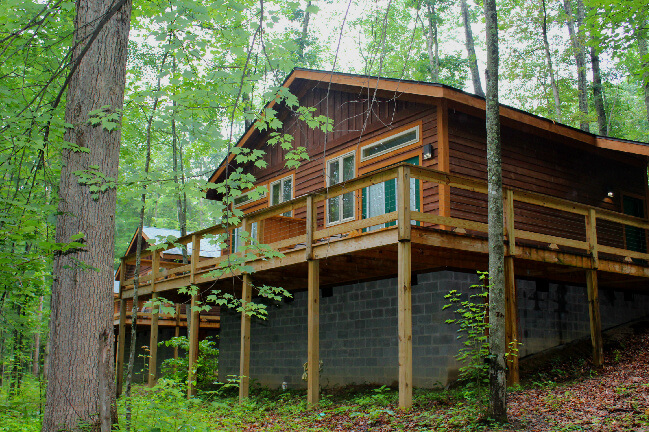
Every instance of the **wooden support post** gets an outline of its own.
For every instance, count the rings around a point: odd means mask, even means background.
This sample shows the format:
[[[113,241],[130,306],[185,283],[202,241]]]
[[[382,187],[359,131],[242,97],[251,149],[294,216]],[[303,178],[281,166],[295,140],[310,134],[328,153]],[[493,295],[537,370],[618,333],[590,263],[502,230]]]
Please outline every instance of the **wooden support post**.
[[[188,382],[188,388],[187,395],[188,399],[196,394],[194,382],[196,378],[195,370],[196,366],[196,361],[198,357],[198,347],[199,343],[198,339],[199,335],[199,325],[200,321],[199,312],[195,308],[200,300],[200,294],[193,295],[191,301],[191,308],[190,312],[191,316],[188,328],[189,336],[189,349]]]
[[[307,373],[307,399],[308,405],[314,405],[319,402],[320,392],[320,369],[319,346],[319,299],[320,295],[319,274],[319,260],[308,260],[308,350]]]
[[[151,291],[154,292],[156,291],[156,280],[158,276],[160,264],[159,265],[160,259],[160,253],[157,251],[153,251],[152,254],[152,270],[151,287]]]
[[[306,197],[306,260],[313,260],[313,243],[314,233],[317,228],[317,209],[313,194]]]
[[[401,241],[398,245],[398,333],[399,355],[399,407],[403,409],[411,407],[412,403],[412,320],[411,312],[412,308],[411,297],[411,241]]]
[[[603,352],[603,342],[601,328],[601,320],[599,304],[598,287],[597,271],[593,269],[586,270],[587,286],[589,312],[590,324],[591,340],[593,348],[593,362],[596,367],[602,366],[604,361]]]
[[[176,303],[175,308],[175,326],[174,337],[177,337],[176,338],[180,336],[180,305]],[[177,360],[179,356],[179,352],[178,347],[176,344],[174,347],[174,359]]]
[[[251,317],[245,310],[247,303],[251,302],[252,292],[251,294],[252,288],[251,277],[248,273],[243,275],[242,294],[242,305],[243,309],[241,313],[241,334],[240,357],[240,368],[239,373],[240,377],[239,396],[239,401],[241,402],[249,396],[249,378],[250,356],[250,337]]]
[[[118,397],[121,395],[123,387],[124,364],[125,352],[125,340],[126,332],[125,328],[126,314],[126,300],[122,298],[120,301],[119,333],[118,338],[116,373],[116,396]]]
[[[514,268],[514,257],[510,255],[506,255],[504,263],[505,267],[505,297],[506,307],[505,311],[506,341],[506,349],[509,354],[507,362],[507,382],[509,386],[520,384],[519,363],[519,355],[518,351],[519,343],[518,315],[517,300],[517,291]]]
[[[399,241],[410,241],[411,237],[411,223],[410,192],[410,168],[406,166],[398,166],[397,183],[397,198],[398,220]]]
[[[514,190],[507,188],[504,191],[505,200],[504,204],[505,228],[505,235],[508,242],[506,246],[506,255],[514,256],[516,253],[516,248],[515,244],[516,240],[515,235],[515,228],[514,224],[515,220],[514,211]]]
[[[159,305],[158,307],[157,300],[158,295],[155,291],[152,295],[152,300],[154,303],[152,307],[152,311],[150,331],[149,355],[149,364],[148,387],[154,387],[157,380],[157,359],[158,335]]]
[[[116,369],[116,396],[118,397],[122,394],[125,351],[125,333],[126,311],[126,301],[123,297],[123,293],[124,283],[126,279],[126,263],[122,258],[120,269],[120,282],[119,286],[120,308],[118,338]]]
[[[589,249],[589,253],[592,259],[592,268],[597,269],[599,264],[598,257],[598,243],[596,229],[596,211],[594,208],[590,208],[587,216],[586,217],[586,240],[588,244]]]
[[[191,261],[190,284],[195,284],[195,279],[196,267],[200,259],[200,248],[201,236],[192,235],[192,246]]]

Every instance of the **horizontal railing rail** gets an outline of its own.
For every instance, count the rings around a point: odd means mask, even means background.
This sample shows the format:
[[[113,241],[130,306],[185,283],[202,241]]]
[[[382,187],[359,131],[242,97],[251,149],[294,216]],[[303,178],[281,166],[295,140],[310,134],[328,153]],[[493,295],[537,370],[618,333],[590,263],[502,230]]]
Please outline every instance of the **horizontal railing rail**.
[[[410,208],[410,177],[424,184],[442,185],[470,192],[486,202],[487,182],[464,176],[447,173],[424,167],[407,164],[399,164],[299,197],[283,203],[246,214],[238,225],[227,228],[217,225],[184,236],[154,252],[147,250],[141,256],[153,265],[150,274],[139,276],[140,286],[152,286],[150,291],[155,292],[155,284],[162,280],[189,276],[190,283],[196,283],[197,276],[243,255],[238,253],[209,258],[200,256],[200,243],[207,235],[221,235],[241,226],[249,232],[253,224],[257,224],[258,238],[269,227],[264,224],[300,221],[288,226],[287,233],[278,228],[268,246],[281,251],[305,249],[305,259],[313,258],[313,248],[324,241],[331,242],[383,228],[388,229],[396,227],[399,231],[399,239],[409,238],[411,224],[447,230],[453,229],[456,233],[487,233],[486,207],[481,215],[459,217]],[[649,260],[649,253],[629,250],[626,238],[634,233],[636,244],[647,246],[646,232],[649,228],[649,220],[526,190],[506,187],[504,191],[504,207],[506,250],[508,254],[515,255],[517,245],[526,242],[548,246],[552,249],[580,250],[590,255],[596,268],[601,253],[626,259]],[[395,210],[376,216],[360,218],[362,207],[362,192],[365,188],[397,178]],[[326,221],[327,201],[354,191],[355,216],[353,220],[329,226],[325,223],[318,225],[318,209],[323,210]],[[552,226],[537,229],[521,219],[522,211],[561,221],[570,219],[572,236],[561,235],[568,228]],[[179,245],[191,246],[190,263],[161,262],[161,253]],[[130,254],[121,259],[123,266],[134,261],[136,255]],[[133,286],[134,280],[122,278],[121,283],[122,288]],[[609,245],[598,241],[598,232],[606,234]],[[245,260],[257,260],[258,255],[247,252]],[[289,212],[293,215],[299,212],[303,217],[283,217]],[[631,233],[630,228],[641,231]]]

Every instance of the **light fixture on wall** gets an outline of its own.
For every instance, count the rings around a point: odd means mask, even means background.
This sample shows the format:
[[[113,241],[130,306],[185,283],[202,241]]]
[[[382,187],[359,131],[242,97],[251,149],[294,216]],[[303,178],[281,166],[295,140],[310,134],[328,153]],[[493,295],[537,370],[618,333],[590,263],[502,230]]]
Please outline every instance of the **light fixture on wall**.
[[[434,150],[432,146],[432,144],[427,144],[423,146],[423,160],[428,160],[433,158],[434,156]]]
[[[610,198],[614,198],[615,194],[612,189],[609,188],[607,192],[607,196]]]

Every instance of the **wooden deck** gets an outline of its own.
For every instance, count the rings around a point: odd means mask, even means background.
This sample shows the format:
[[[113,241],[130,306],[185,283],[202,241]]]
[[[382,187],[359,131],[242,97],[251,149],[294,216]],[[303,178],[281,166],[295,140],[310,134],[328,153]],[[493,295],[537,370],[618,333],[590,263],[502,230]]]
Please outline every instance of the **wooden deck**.
[[[231,291],[249,302],[253,283],[281,286],[290,290],[309,289],[309,370],[318,370],[318,295],[320,286],[337,285],[356,281],[397,276],[399,281],[399,359],[400,406],[407,407],[412,403],[412,360],[410,310],[410,278],[413,273],[443,268],[487,270],[487,224],[478,217],[464,218],[414,211],[409,206],[411,176],[421,182],[419,191],[432,184],[450,192],[459,189],[481,196],[486,201],[487,184],[469,178],[407,164],[401,164],[265,209],[245,215],[240,225],[249,233],[255,222],[259,239],[270,238],[266,233],[273,229],[273,242],[267,246],[282,252],[282,256],[268,259],[259,256],[253,245],[244,252],[199,260],[196,253],[189,264],[161,270],[154,253],[152,274],[140,278],[139,296],[172,296],[180,288],[190,284]],[[631,226],[646,239],[648,220],[519,189],[505,188],[504,195],[508,342],[518,341],[515,276],[544,278],[557,281],[587,284],[592,336],[595,364],[602,362],[601,327],[599,313],[598,284],[631,289],[646,289],[649,276],[649,254],[625,249],[624,232]],[[324,226],[325,200],[354,191],[358,207],[362,188],[397,178],[397,211],[374,217],[356,220],[328,227]],[[242,322],[241,374],[240,397],[247,397],[250,318],[243,316]],[[200,242],[207,236],[227,233],[223,226],[215,226],[178,239],[179,244],[193,243],[193,251],[200,251]],[[295,222],[282,238],[274,227],[278,216],[289,211],[307,216]],[[308,383],[308,403],[318,402],[319,388],[317,374]],[[133,280],[121,280],[120,297],[123,303],[133,296]],[[235,260],[245,262],[249,273],[244,274],[229,264]],[[572,226],[568,231],[542,221],[565,221]],[[517,381],[517,365],[515,360],[509,367],[510,381]],[[529,225],[530,215],[537,214],[539,223]],[[371,226],[394,223],[386,228],[367,230]],[[123,342],[121,337],[118,360],[123,357]],[[124,262],[134,261],[134,256],[126,256]],[[120,321],[120,335],[125,323]]]

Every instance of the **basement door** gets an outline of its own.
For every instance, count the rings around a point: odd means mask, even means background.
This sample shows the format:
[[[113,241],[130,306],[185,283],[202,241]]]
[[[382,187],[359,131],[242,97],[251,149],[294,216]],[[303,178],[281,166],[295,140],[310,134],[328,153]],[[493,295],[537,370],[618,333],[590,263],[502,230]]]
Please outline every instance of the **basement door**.
[[[362,194],[362,218],[364,219],[392,212],[397,210],[396,179],[392,179],[385,182],[364,188]],[[410,178],[410,205],[412,211],[420,211],[420,182],[414,178]],[[362,232],[372,231],[382,228],[396,225],[395,221],[364,228]],[[403,161],[414,165],[419,165],[419,156]]]

